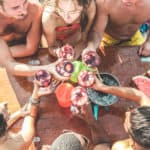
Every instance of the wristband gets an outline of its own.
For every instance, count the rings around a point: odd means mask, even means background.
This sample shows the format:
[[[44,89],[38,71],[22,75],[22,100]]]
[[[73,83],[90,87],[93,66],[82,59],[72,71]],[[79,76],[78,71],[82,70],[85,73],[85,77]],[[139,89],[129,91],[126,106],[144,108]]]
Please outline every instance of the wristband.
[[[39,98],[38,100],[33,98],[31,95],[29,98],[29,102],[33,105],[38,105],[40,102]]]

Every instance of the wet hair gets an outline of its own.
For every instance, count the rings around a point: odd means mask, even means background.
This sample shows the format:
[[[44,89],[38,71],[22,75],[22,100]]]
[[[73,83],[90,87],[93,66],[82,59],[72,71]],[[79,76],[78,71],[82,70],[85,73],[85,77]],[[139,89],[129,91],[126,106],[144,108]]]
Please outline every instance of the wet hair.
[[[51,146],[51,150],[83,150],[83,148],[81,144],[81,143],[77,137],[73,134],[63,133],[65,134],[63,134],[56,138],[54,142],[53,142]]]
[[[131,136],[136,143],[145,148],[150,148],[150,107],[146,106],[142,106],[142,107],[137,108],[132,111],[134,112],[131,112],[130,119],[131,126],[129,130],[129,134],[131,134]]]
[[[81,13],[80,26],[81,24],[81,31],[83,32],[86,27],[86,25],[87,25],[89,20],[87,12],[87,9],[90,4],[92,0],[76,0],[80,6],[83,6],[83,9]],[[57,6],[57,2],[60,0],[45,0],[43,4],[43,8],[44,7],[48,5],[52,5],[50,6],[56,7]]]
[[[3,5],[3,0],[0,0],[0,5]]]
[[[5,119],[4,118],[3,114],[1,112],[0,114],[0,137],[4,136],[6,132],[7,128],[7,123]]]

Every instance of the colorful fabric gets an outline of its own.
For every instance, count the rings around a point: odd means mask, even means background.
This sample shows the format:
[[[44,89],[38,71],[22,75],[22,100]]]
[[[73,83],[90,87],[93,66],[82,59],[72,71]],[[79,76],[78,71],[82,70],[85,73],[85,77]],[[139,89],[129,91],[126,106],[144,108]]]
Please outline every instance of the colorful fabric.
[[[132,39],[124,40],[120,40],[120,41],[115,39],[109,35],[105,33],[104,34],[102,41],[100,44],[100,47],[111,46],[117,45],[120,46],[137,46],[141,45],[145,42],[145,38],[144,38],[139,30],[130,38]]]

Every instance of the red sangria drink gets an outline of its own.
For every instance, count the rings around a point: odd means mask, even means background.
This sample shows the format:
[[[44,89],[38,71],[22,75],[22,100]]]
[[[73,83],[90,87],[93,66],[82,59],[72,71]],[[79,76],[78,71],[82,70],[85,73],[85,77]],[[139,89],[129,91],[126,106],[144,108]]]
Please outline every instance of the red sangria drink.
[[[78,86],[74,88],[71,93],[71,101],[73,106],[81,106],[87,103],[88,103],[88,96],[85,88],[81,87],[82,86]]]
[[[73,60],[74,58],[75,53],[73,47],[71,45],[67,44],[63,46],[62,46],[59,51],[59,55],[58,53],[59,58],[61,58],[69,60]]]
[[[87,71],[89,70],[83,70],[85,71],[81,71],[78,76],[78,84],[84,87],[89,87],[93,85],[95,80],[93,72]]]
[[[90,67],[95,67],[99,65],[100,63],[100,58],[98,54],[94,51],[90,51],[86,53],[82,58],[83,62],[89,66]]]
[[[50,75],[47,71],[43,70],[41,70],[37,72],[36,71],[35,78],[40,87],[48,87],[51,83],[52,78],[51,73]]]
[[[72,63],[70,61],[66,60],[62,60],[59,64],[56,65],[56,70],[60,75],[64,77],[68,77],[71,76],[72,72],[74,71],[74,67]]]

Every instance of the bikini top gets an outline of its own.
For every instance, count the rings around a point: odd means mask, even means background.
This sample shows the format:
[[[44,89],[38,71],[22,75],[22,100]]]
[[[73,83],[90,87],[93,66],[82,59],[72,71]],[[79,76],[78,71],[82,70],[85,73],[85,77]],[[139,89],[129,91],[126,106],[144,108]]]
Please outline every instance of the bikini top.
[[[59,33],[56,35],[56,39],[63,40],[69,37],[75,33],[76,33],[76,30],[77,32],[80,27],[80,24],[78,23],[73,23],[75,24],[70,24],[66,26],[60,26],[55,28],[55,30]]]

